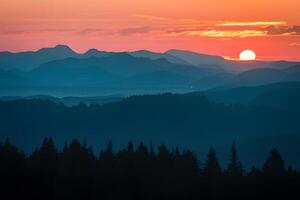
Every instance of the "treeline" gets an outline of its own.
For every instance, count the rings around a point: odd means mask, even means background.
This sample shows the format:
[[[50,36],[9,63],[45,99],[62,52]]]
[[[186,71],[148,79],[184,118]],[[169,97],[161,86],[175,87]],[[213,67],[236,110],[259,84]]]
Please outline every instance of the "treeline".
[[[276,149],[272,150],[261,169],[253,167],[250,171],[246,171],[239,159],[235,145],[233,143],[227,169],[222,169],[217,158],[216,151],[211,147],[206,158],[203,162],[199,161],[194,153],[189,150],[182,151],[177,147],[171,150],[164,145],[160,145],[156,148],[146,146],[142,143],[136,146],[130,141],[125,149],[114,152],[111,142],[99,155],[94,153],[92,148],[87,145],[76,140],[65,144],[63,149],[59,152],[51,138],[46,138],[40,147],[27,156],[7,139],[0,147],[0,184],[1,196],[7,199],[54,200],[76,199],[80,200],[113,199],[144,200],[165,199],[272,199],[280,197],[286,199],[300,194],[300,177],[298,172],[290,167],[286,168],[282,157]]]
[[[120,102],[116,102],[103,105],[87,105],[83,103],[76,106],[70,107],[47,100],[38,99],[26,100],[0,101],[0,134],[1,138],[9,137],[13,140],[19,140],[21,147],[29,146],[31,147],[37,145],[32,141],[37,141],[46,136],[52,135],[59,143],[63,143],[71,133],[73,138],[85,138],[93,144],[93,146],[98,145],[92,141],[103,141],[114,140],[122,138],[121,143],[137,137],[137,135],[144,141],[150,141],[158,142],[167,140],[174,144],[182,144],[182,140],[186,142],[185,145],[197,146],[202,140],[213,141],[218,140],[221,136],[224,143],[228,143],[232,138],[245,141],[251,138],[265,138],[281,135],[288,137],[289,134],[296,134],[300,132],[299,120],[300,110],[284,110],[252,106],[232,105],[228,105],[213,103],[206,98],[202,96],[179,95],[173,94],[162,94],[160,95],[151,95],[135,96],[124,99]],[[280,141],[275,141],[275,143],[281,145]],[[258,149],[263,148],[259,145]]]

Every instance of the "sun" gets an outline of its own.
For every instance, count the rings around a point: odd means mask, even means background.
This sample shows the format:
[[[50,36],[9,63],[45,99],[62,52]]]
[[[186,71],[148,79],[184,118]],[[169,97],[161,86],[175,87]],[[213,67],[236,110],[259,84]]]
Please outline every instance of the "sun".
[[[245,50],[241,52],[240,55],[240,60],[243,61],[249,61],[256,60],[256,55],[254,51],[250,50]]]

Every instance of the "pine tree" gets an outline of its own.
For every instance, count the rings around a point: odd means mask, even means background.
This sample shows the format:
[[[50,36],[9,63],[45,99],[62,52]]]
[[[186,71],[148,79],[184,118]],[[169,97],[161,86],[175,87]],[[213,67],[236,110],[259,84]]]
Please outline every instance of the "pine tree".
[[[235,143],[232,144],[231,153],[228,166],[227,171],[230,176],[239,176],[243,175],[243,168],[241,163],[238,157],[238,156]]]
[[[216,156],[216,152],[214,148],[212,147],[211,147],[207,156],[207,158],[206,162],[204,166],[204,174],[207,176],[212,177],[216,177],[221,175],[222,171],[217,158]]]
[[[282,157],[277,149],[273,149],[267,159],[263,167],[263,173],[267,175],[272,175],[274,176],[283,175],[285,171],[284,162],[284,161],[282,158]]]

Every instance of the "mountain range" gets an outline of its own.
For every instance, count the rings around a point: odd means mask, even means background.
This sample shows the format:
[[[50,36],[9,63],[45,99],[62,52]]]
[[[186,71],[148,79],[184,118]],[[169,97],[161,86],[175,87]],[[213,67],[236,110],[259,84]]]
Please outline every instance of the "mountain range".
[[[67,88],[80,88],[87,91],[94,89],[87,95],[92,96],[101,95],[102,91],[111,91],[110,94],[119,93],[130,94],[130,90],[139,90],[140,93],[148,93],[153,90],[157,92],[180,91],[185,92],[210,89],[220,87],[231,88],[245,86],[254,86],[286,81],[300,81],[300,63],[281,61],[275,62],[259,61],[243,62],[226,60],[219,56],[206,55],[184,50],[171,50],[161,53],[147,51],[121,52],[108,52],[91,49],[86,52],[81,54],[74,51],[69,47],[64,45],[59,45],[53,48],[44,48],[34,52],[21,52],[17,53],[5,52],[0,52],[0,95],[4,96],[8,94],[17,95],[20,90],[25,91],[37,91],[25,95],[43,94],[52,95],[50,91],[54,88],[58,88],[62,91]],[[71,95],[78,95],[75,90]]]

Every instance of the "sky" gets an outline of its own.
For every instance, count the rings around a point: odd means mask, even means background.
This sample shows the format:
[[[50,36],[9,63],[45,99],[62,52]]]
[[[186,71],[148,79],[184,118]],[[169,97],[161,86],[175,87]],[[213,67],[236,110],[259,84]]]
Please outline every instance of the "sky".
[[[227,58],[237,58],[241,50],[250,49],[257,53],[257,58],[263,60],[295,60],[300,61],[300,16],[299,12],[300,0],[211,0],[207,1],[195,0],[0,0],[0,51],[22,51],[35,50],[45,47],[50,47],[59,44],[66,44],[78,52],[84,52],[91,48],[108,51],[131,51],[144,49],[159,52],[163,52],[169,49],[176,49],[191,50],[196,52],[223,56]]]

